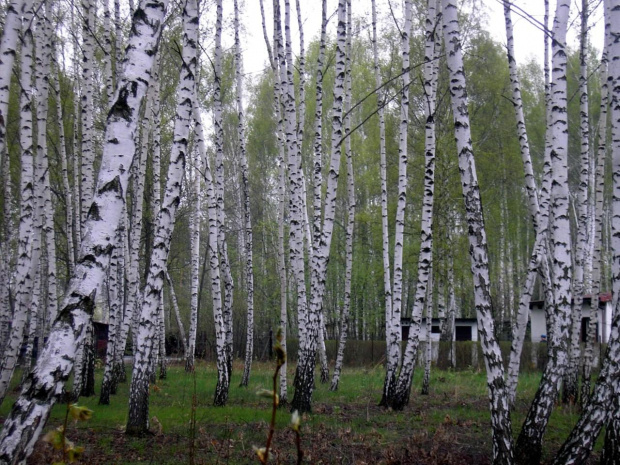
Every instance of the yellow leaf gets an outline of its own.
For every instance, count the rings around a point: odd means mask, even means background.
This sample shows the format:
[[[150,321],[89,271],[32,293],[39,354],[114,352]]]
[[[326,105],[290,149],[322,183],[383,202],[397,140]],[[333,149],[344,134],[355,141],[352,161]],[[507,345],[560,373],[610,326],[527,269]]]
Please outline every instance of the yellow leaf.
[[[71,404],[69,408],[71,417],[76,420],[83,421],[88,420],[92,418],[93,411],[86,407],[78,406],[78,404]]]

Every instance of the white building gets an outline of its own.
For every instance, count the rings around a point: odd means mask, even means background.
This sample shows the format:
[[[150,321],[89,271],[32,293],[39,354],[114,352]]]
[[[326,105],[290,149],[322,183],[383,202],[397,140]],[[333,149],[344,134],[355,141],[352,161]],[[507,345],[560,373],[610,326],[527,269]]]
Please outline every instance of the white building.
[[[599,295],[599,302],[597,312],[597,342],[601,342],[605,344],[609,341],[611,330],[612,314],[611,293],[603,293]],[[531,342],[537,342],[546,341],[547,335],[546,321],[544,307],[544,301],[531,301],[530,306]],[[585,296],[583,303],[583,308],[581,328],[581,342],[585,341],[591,313],[591,296]]]
[[[455,318],[454,333],[452,339],[454,341],[478,341],[478,335],[477,320],[474,318]],[[431,337],[432,341],[439,341],[440,338],[441,322],[439,318],[433,318],[431,321]],[[402,338],[404,341],[408,340],[409,329],[411,325],[411,318],[404,318],[401,320],[402,332]],[[419,341],[427,341],[426,328],[426,318],[422,318]]]

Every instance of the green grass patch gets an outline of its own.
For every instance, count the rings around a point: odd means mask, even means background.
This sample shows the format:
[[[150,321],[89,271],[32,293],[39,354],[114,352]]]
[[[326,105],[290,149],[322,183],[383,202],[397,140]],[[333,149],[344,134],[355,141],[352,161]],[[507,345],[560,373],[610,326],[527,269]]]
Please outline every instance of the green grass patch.
[[[312,414],[303,416],[301,435],[307,463],[391,463],[490,463],[491,453],[490,419],[485,373],[477,369],[458,371],[432,370],[429,396],[420,396],[423,370],[416,370],[409,405],[400,413],[377,407],[381,395],[385,369],[380,365],[370,368],[344,368],[338,391],[329,392],[329,384],[321,384],[317,372]],[[189,464],[190,426],[194,380],[182,367],[172,365],[168,371],[168,378],[151,387],[150,414],[162,427],[151,435],[141,438],[126,437],[123,432],[127,420],[129,383],[122,384],[108,406],[98,405],[98,397],[81,398],[78,403],[94,410],[92,420],[68,426],[67,437],[87,449],[81,463],[96,464]],[[201,362],[196,367],[196,413],[195,464],[235,463],[257,463],[251,446],[264,447],[271,413],[270,400],[256,396],[256,390],[272,388],[273,364],[254,363],[250,387],[239,387],[242,371],[241,362],[235,364],[227,407],[216,407],[212,405],[217,376],[214,364]],[[574,407],[556,406],[548,427],[544,447],[544,459],[551,458],[577,421],[580,412]],[[288,409],[278,409],[273,452],[281,463],[295,463],[296,452],[293,433],[288,427],[290,416]],[[515,438],[540,381],[540,373],[523,373],[520,378],[516,410],[512,414]],[[51,446],[40,441],[29,464],[52,463]],[[57,427],[64,419],[66,404],[55,405],[46,430]],[[13,391],[0,408],[0,417],[5,418],[17,394]],[[289,395],[291,400],[294,367],[288,365]],[[98,387],[102,373],[97,371]]]

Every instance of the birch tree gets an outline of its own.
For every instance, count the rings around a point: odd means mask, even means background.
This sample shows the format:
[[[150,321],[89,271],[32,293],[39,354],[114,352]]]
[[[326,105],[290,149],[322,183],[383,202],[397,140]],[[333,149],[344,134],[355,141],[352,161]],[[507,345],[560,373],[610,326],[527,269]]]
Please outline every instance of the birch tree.
[[[410,76],[410,36],[412,24],[412,4],[411,0],[405,0],[404,7],[404,23],[401,31],[402,83],[400,110],[398,156],[399,161],[398,182],[398,201],[396,212],[394,240],[393,281],[391,289],[391,304],[386,305],[386,375],[380,405],[388,407],[392,406],[396,390],[397,372],[401,356],[401,349],[402,281],[403,272],[402,268],[404,239],[404,228],[407,193],[407,171],[408,157],[407,150]],[[389,257],[386,253],[385,248],[389,241],[384,235],[384,274],[386,265],[386,257],[389,263]],[[385,206],[383,212],[386,216],[383,220],[384,224],[383,231],[387,234],[387,211]],[[385,193],[387,197],[387,185],[385,185]],[[389,291],[386,284],[386,296]],[[415,331],[415,320],[412,325]]]
[[[32,298],[32,292],[35,274],[38,268],[40,253],[40,238],[34,229],[35,199],[35,180],[32,109],[32,70],[34,41],[32,28],[28,25],[23,29],[20,86],[20,142],[21,148],[20,211],[16,274],[15,282],[16,286],[15,307],[9,340],[5,348],[0,369],[0,403],[4,400],[15,368],[28,318],[28,311]],[[33,12],[29,11],[24,20],[26,25],[33,19]]]
[[[301,412],[310,411],[312,394],[314,386],[314,362],[318,341],[318,333],[321,329],[320,321],[325,291],[325,279],[329,258],[334,222],[343,130],[343,98],[345,75],[346,5],[345,0],[338,0],[338,16],[334,95],[334,104],[332,110],[332,129],[330,162],[325,196],[320,241],[314,241],[310,270],[310,296],[305,331],[302,332],[302,324],[300,318],[300,339],[297,369],[295,379],[295,392],[291,407]],[[288,90],[289,95],[293,90],[292,73],[292,53],[290,49],[290,37],[287,36]],[[287,105],[293,104],[295,99],[287,98]],[[299,176],[301,181],[301,166],[298,166]],[[302,183],[299,183],[300,192],[303,192]],[[295,109],[287,107],[287,112]],[[290,187],[293,191],[293,182]]]
[[[563,403],[576,403],[578,396],[578,378],[581,352],[580,341],[584,291],[586,287],[584,284],[587,249],[588,229],[590,224],[588,217],[589,170],[590,164],[588,92],[587,50],[588,32],[588,0],[582,0],[580,16],[581,20],[581,25],[579,59],[580,63],[579,82],[580,110],[580,137],[581,145],[579,179],[579,184],[576,201],[577,205],[577,241],[574,261],[573,280],[573,294],[572,315],[569,336],[569,354],[568,365],[563,378]],[[597,319],[598,303],[598,294],[591,297],[591,305],[590,319]]]
[[[330,387],[330,391],[337,391],[344,359],[344,351],[348,337],[351,300],[353,257],[353,238],[355,223],[355,211],[356,207],[352,149],[351,148],[351,101],[352,87],[351,64],[351,33],[348,33],[346,41],[346,60],[345,97],[344,101],[345,111],[345,152],[347,171],[347,201],[348,205],[346,229],[345,262],[345,278],[344,293],[341,317],[340,334],[334,370]],[[347,0],[347,27],[349,31],[352,25],[351,16],[351,1]],[[373,35],[376,35],[376,21],[373,21]],[[376,18],[376,9],[373,1],[373,19]]]
[[[244,211],[244,230],[246,289],[247,296],[246,300],[247,310],[246,348],[244,368],[241,385],[248,386],[253,355],[254,335],[254,303],[253,236],[250,206],[249,175],[248,162],[246,152],[245,127],[245,120],[243,108],[242,80],[243,66],[239,33],[239,10],[237,0],[234,3],[235,25],[235,63],[236,93],[238,121],[238,136],[237,149],[239,153],[241,168]]]
[[[388,400],[387,405],[399,410],[408,404],[418,346],[422,315],[425,306],[429,281],[432,269],[433,227],[434,181],[435,159],[435,114],[437,77],[438,73],[436,55],[438,46],[436,37],[437,23],[437,10],[435,1],[429,1],[425,29],[425,51],[423,76],[425,99],[425,158],[424,187],[421,230],[420,234],[421,242],[418,265],[418,269],[412,313],[412,322],[401,369],[393,395]],[[406,116],[401,107],[401,132],[403,121]],[[401,242],[403,230],[401,229],[399,235]],[[406,151],[406,136],[404,146]]]
[[[475,162],[472,146],[467,101],[466,87],[456,3],[451,0],[443,0],[443,33],[450,84],[451,103],[453,114],[461,180],[465,204],[472,273],[474,282],[475,304],[482,349],[485,361],[489,394],[493,440],[493,464],[511,463],[513,459],[513,446],[511,422],[501,354],[499,345],[494,335],[489,273],[488,248]]]
[[[571,311],[571,284],[572,274],[571,251],[571,237],[569,221],[567,151],[568,140],[567,115],[566,66],[566,32],[570,3],[566,1],[558,1],[553,29],[551,99],[550,131],[553,180],[551,184],[551,190],[553,226],[551,230],[551,245],[553,264],[551,271],[554,297],[553,308],[553,320],[547,319],[547,327],[551,329],[548,345],[549,359],[540,384],[525,421],[517,442],[516,457],[518,463],[539,463],[542,451],[542,440],[554,403],[557,390],[567,365],[567,350],[568,324]]]
[[[51,329],[48,340],[33,370],[28,376],[20,394],[4,424],[0,437],[0,462],[15,464],[24,460],[31,452],[46,422],[57,395],[61,393],[73,367],[76,347],[83,342],[86,326],[92,316],[97,288],[103,282],[113,248],[114,234],[122,213],[129,173],[127,168],[131,163],[135,153],[134,136],[137,124],[135,115],[145,94],[151,67],[158,44],[167,2],[140,2],[139,8],[140,14],[134,17],[128,44],[123,76],[117,91],[114,105],[108,115],[103,156],[94,199],[89,210],[84,229],[85,233],[75,274],[68,284],[60,311]]]
[[[138,435],[148,432],[149,422],[149,392],[150,370],[154,368],[150,362],[155,350],[159,349],[157,336],[160,318],[159,310],[160,298],[165,278],[166,266],[176,214],[180,202],[181,188],[185,167],[193,108],[195,104],[195,76],[197,63],[198,9],[196,0],[187,0],[182,11],[183,31],[183,47],[180,79],[177,88],[177,103],[174,124],[174,136],[163,201],[157,217],[156,235],[151,254],[150,265],[146,283],[143,293],[139,322],[137,328],[137,343],[134,356],[134,366],[130,390],[128,419],[125,434]]]

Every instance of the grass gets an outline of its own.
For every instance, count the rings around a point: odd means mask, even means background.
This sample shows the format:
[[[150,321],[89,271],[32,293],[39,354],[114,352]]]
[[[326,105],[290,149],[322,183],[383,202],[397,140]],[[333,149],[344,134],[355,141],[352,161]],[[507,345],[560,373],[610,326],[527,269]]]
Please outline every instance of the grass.
[[[491,455],[490,419],[484,371],[432,371],[429,396],[420,396],[423,370],[416,370],[410,404],[403,412],[395,412],[376,407],[381,396],[384,374],[383,366],[372,368],[348,368],[343,371],[339,391],[330,393],[328,384],[317,383],[313,398],[313,413],[302,417],[301,441],[307,463],[489,463]],[[129,383],[122,384],[108,406],[97,405],[98,397],[81,398],[79,403],[95,411],[90,421],[69,426],[67,436],[78,444],[87,446],[82,464],[188,464],[189,438],[193,388],[193,377],[186,374],[182,366],[170,366],[167,380],[158,380],[150,398],[150,417],[156,417],[162,429],[145,438],[127,438],[122,432],[127,420]],[[234,368],[228,404],[224,407],[212,407],[216,376],[215,364],[198,363],[196,371],[197,396],[195,458],[197,464],[231,464],[258,463],[251,446],[263,447],[267,436],[271,409],[270,400],[255,395],[258,388],[270,389],[274,364],[255,363],[249,388],[239,387],[243,367],[239,361]],[[543,458],[549,460],[564,440],[577,420],[579,413],[575,408],[556,406],[547,431]],[[279,409],[272,451],[279,463],[295,463],[294,433],[288,428],[290,414],[287,409]],[[517,408],[512,415],[515,438],[539,383],[540,373],[525,373],[520,376]],[[29,464],[52,463],[51,446],[39,442]],[[64,418],[66,405],[56,405],[46,429],[58,426]],[[0,407],[0,417],[6,417],[16,393]],[[289,366],[289,400],[292,396],[293,367]],[[102,374],[98,371],[98,386]]]

